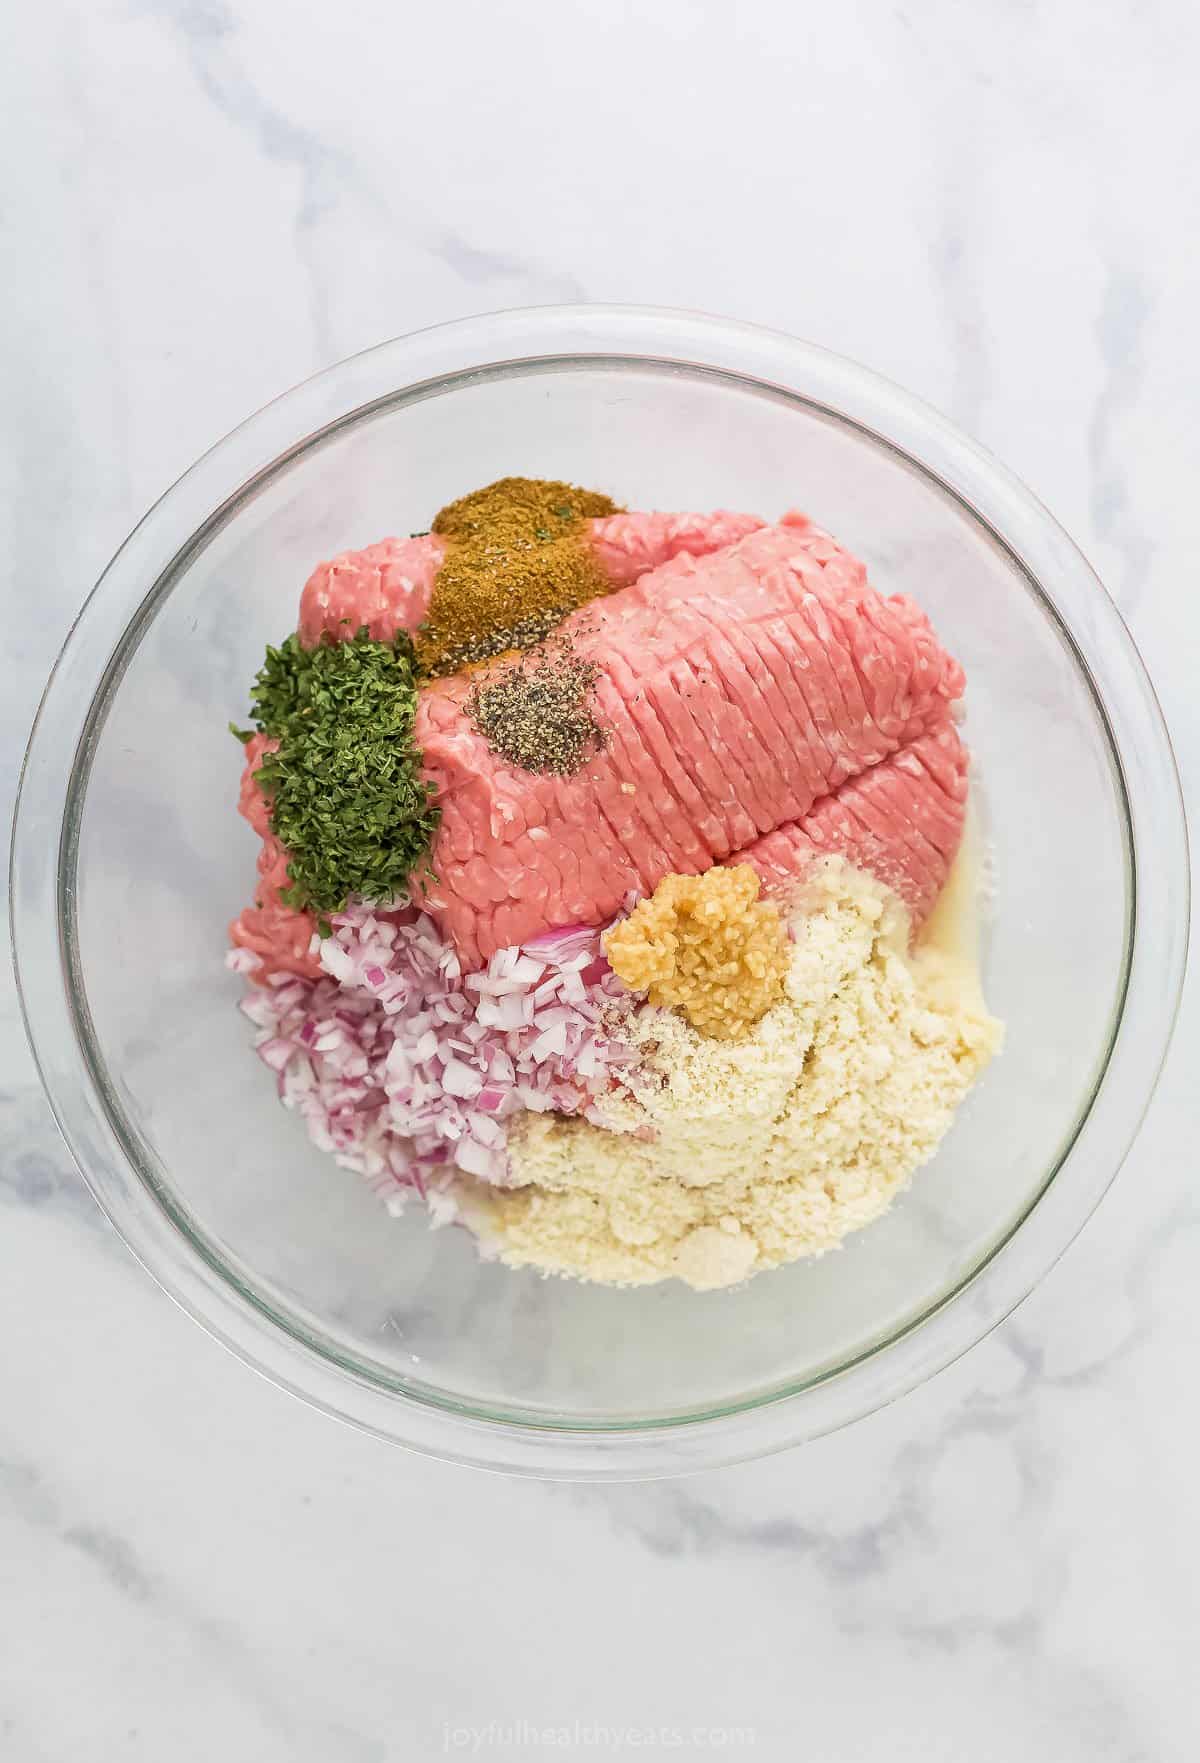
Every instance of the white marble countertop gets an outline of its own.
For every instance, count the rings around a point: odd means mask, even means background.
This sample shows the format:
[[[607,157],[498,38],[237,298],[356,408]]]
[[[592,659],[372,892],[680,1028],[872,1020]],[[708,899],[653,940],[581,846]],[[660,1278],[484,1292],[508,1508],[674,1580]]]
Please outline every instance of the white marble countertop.
[[[1196,557],[1200,150],[1194,91],[1200,28],[1186,0],[822,6],[724,0],[449,0],[424,8],[367,0],[321,9],[267,0],[54,0],[17,9],[0,110],[5,152],[3,447],[8,684],[0,699],[5,801],[40,686],[77,605],[138,514],[205,447],[278,390],[363,345],[437,320],[506,305],[585,298],[697,306],[779,326],[861,359],[939,405],[1027,479],[1091,555],[1127,614],[1160,690],[1193,797],[1200,774]],[[177,1311],[132,1261],[83,1188],[49,1123],[6,985],[0,1037],[0,1756],[7,1763],[373,1762],[443,1755],[535,1756],[539,1729],[577,1726],[573,1750],[713,1748],[822,1763],[1184,1763],[1200,1746],[1193,1660],[1200,1637],[1197,1495],[1200,1208],[1193,1188],[1200,1019],[1192,997],[1158,1098],[1125,1172],[1075,1247],[1012,1321],[931,1386],[837,1437],[759,1465],[671,1484],[581,1489],[507,1481],[412,1458],[310,1412],[245,1369]]]

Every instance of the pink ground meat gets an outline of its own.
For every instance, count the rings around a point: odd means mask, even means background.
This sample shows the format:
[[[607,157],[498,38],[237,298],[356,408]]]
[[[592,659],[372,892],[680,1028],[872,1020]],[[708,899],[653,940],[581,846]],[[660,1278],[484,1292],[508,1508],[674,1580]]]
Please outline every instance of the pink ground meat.
[[[438,879],[422,906],[468,968],[560,925],[607,923],[631,893],[648,893],[667,872],[695,873],[726,859],[748,860],[775,889],[820,853],[837,850],[899,891],[919,923],[938,894],[959,843],[966,795],[966,758],[950,714],[964,679],[913,602],[871,589],[862,565],[801,514],[768,528],[755,517],[722,512],[712,515],[624,514],[591,523],[591,542],[616,591],[564,621],[579,654],[597,662],[596,711],[607,737],[604,749],[570,779],[522,772],[497,759],[463,712],[469,682],[460,675],[422,690],[416,735],[443,814],[431,857]],[[440,539],[388,540],[320,566],[303,589],[299,629],[306,644],[366,627],[382,641],[424,618],[443,551]],[[313,976],[312,919],[281,904],[287,857],[274,839],[254,773],[270,744],[259,735],[248,746],[239,807],[264,840],[255,900],[232,926],[233,941],[263,959],[256,978],[280,971]]]

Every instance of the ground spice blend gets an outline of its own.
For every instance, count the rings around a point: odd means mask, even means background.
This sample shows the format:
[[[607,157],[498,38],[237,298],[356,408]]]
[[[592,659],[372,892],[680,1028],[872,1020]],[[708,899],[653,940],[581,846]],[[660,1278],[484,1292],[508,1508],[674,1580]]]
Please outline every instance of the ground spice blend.
[[[513,765],[531,772],[569,776],[605,742],[603,732],[594,720],[589,699],[599,670],[596,663],[577,656],[568,637],[544,646],[480,680],[468,696],[464,709],[493,751]]]
[[[587,522],[620,511],[609,497],[563,482],[509,476],[443,507],[431,527],[446,543],[446,554],[436,579],[427,619],[415,640],[418,664],[426,676],[444,675],[512,649],[527,649],[538,643],[574,608],[611,590],[588,544]]]

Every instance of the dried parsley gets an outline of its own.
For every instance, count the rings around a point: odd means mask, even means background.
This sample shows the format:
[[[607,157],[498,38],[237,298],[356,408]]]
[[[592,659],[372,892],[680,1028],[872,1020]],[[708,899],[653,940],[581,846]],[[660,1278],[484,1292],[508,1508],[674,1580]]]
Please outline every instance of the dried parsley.
[[[272,830],[289,853],[290,886],[281,896],[288,905],[323,913],[339,911],[351,894],[384,903],[405,890],[411,874],[423,864],[439,820],[412,736],[417,699],[411,640],[402,632],[393,644],[373,641],[364,627],[353,639],[304,649],[295,633],[268,653],[255,682],[252,713],[257,729],[280,742],[278,750],[264,757],[257,776],[270,806]]]
[[[531,772],[572,775],[591,753],[603,744],[603,733],[594,720],[589,698],[598,672],[597,663],[577,657],[565,638],[551,650],[541,650],[476,683],[466,700],[465,710],[493,751],[515,766]]]

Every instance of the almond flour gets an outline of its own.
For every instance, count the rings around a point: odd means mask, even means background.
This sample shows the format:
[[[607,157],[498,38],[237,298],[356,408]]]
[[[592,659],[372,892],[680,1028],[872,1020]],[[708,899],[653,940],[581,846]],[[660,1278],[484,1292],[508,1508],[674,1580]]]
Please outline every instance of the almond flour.
[[[627,1089],[605,1105],[604,1126],[532,1113],[522,1119],[510,1140],[515,1187],[471,1191],[462,1204],[469,1221],[506,1263],[607,1283],[644,1284],[674,1277],[699,1290],[738,1284],[751,1273],[835,1248],[846,1234],[878,1217],[936,1148],[966,1092],[1000,1045],[1001,1027],[987,1012],[972,963],[934,946],[910,951],[908,917],[897,898],[873,879],[830,861],[808,883],[790,921],[794,938],[783,997],[741,1041],[714,1041],[671,1010],[644,1008],[622,1030],[640,1046],[644,1064]]]

